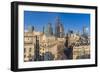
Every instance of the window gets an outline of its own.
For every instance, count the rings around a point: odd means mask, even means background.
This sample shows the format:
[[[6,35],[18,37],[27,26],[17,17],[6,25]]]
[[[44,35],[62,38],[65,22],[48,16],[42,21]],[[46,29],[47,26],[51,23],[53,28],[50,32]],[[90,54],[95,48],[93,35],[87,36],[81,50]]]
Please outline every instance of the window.
[[[24,55],[24,58],[26,58],[26,55]]]
[[[29,58],[33,57],[31,56],[33,55],[29,54]]]
[[[26,52],[26,48],[24,48],[24,54]]]
[[[33,51],[32,50],[32,48],[29,48],[29,52]]]

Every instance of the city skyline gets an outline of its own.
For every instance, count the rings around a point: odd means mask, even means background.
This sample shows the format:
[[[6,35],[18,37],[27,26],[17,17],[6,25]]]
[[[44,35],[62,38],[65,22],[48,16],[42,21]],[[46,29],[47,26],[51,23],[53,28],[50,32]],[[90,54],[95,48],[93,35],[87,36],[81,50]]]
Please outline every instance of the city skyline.
[[[87,31],[90,29],[90,15],[88,14],[70,13],[65,13],[43,12],[39,12],[25,11],[24,14],[24,25],[25,23],[24,30],[25,28],[24,37],[24,62],[35,61],[44,61],[55,60],[59,60],[82,59],[90,59],[90,36]],[[85,25],[82,25],[83,24]]]
[[[28,11],[24,11],[24,27],[26,31],[27,29],[27,28],[29,25],[34,26],[35,30],[38,31],[42,32],[43,30],[44,25],[46,27],[48,23],[51,23],[53,28],[53,32],[55,32],[55,30],[56,18],[59,17],[61,22],[62,23],[64,28],[64,32],[67,33],[69,29],[70,30],[73,30],[75,32],[80,31],[78,32],[82,33],[83,26],[87,27],[88,33],[90,33],[90,14],[86,14],[74,13],[63,13],[49,12],[40,12]]]

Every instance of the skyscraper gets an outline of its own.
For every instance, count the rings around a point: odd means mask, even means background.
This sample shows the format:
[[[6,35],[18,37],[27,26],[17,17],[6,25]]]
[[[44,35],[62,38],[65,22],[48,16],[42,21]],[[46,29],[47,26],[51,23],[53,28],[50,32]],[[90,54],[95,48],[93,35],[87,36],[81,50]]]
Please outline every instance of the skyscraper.
[[[83,34],[86,34],[86,28],[87,27],[83,26]]]
[[[43,25],[43,35],[45,31],[45,29],[44,31],[45,27]]]
[[[63,24],[60,24],[60,36],[61,38],[64,37],[64,29]]]
[[[28,31],[31,32],[35,31],[34,30],[34,26],[30,25],[28,27]]]
[[[42,28],[44,29],[44,34],[45,32],[46,36],[52,36],[53,34],[53,29],[51,23],[48,23],[46,28]]]
[[[59,33],[60,35],[60,21],[59,17],[56,18],[55,29],[55,35],[56,37],[60,37]]]
[[[61,37],[65,36],[64,35],[64,28],[62,23],[61,22],[59,17],[56,18],[55,29],[55,36],[60,38]]]
[[[49,35],[53,35],[53,29],[51,23],[48,23],[48,33]]]

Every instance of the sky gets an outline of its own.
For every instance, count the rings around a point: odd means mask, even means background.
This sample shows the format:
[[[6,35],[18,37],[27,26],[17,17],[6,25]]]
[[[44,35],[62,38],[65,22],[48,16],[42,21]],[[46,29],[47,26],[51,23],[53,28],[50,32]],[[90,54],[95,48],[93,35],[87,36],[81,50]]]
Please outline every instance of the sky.
[[[34,26],[35,30],[38,31],[42,32],[43,30],[43,26],[45,26],[46,27],[48,23],[51,23],[53,28],[53,32],[55,29],[56,18],[59,17],[61,22],[63,25],[65,33],[69,30],[72,30],[76,32],[79,31],[81,34],[82,32],[82,30],[83,26],[87,27],[88,31],[89,34],[90,32],[90,14],[76,13],[65,13],[51,12],[40,12],[28,11],[24,11],[24,29],[27,30],[27,27],[30,25]]]

